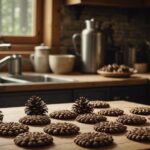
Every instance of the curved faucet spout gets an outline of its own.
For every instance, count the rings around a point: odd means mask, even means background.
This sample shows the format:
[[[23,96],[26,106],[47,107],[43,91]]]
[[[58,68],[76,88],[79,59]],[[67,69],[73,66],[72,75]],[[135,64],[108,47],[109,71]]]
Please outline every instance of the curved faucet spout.
[[[5,65],[8,65],[8,73],[12,75],[21,75],[22,71],[22,59],[21,55],[10,55],[12,56],[7,56],[0,60],[0,68]]]

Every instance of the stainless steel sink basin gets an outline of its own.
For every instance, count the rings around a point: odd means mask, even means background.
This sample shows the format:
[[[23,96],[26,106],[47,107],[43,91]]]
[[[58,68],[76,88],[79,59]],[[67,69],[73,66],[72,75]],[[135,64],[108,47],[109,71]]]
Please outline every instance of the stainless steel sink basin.
[[[61,77],[54,77],[47,75],[36,75],[26,74],[28,75],[24,74],[26,75],[13,75],[5,77],[1,77],[1,79],[0,83],[24,83],[39,82],[46,82],[59,83],[74,82],[75,80],[63,78]]]
[[[29,81],[22,80],[18,79],[16,79],[9,77],[3,76],[1,77],[0,78],[0,84],[4,84],[13,83],[29,83]]]

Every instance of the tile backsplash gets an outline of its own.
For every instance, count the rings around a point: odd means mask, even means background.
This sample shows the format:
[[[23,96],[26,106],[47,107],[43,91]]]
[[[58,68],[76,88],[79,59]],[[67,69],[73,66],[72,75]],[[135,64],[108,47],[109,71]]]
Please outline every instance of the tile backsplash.
[[[116,8],[109,7],[93,6],[79,6],[75,7],[62,5],[61,10],[61,49],[62,51],[66,51],[68,49],[73,49],[72,40],[72,36],[74,33],[81,32],[85,27],[84,20],[94,18],[99,21],[103,23],[109,23],[113,24],[114,34],[114,39],[115,43],[122,41],[125,42],[129,42],[136,45],[137,44],[141,41],[144,40],[150,40],[150,9],[136,9]]]

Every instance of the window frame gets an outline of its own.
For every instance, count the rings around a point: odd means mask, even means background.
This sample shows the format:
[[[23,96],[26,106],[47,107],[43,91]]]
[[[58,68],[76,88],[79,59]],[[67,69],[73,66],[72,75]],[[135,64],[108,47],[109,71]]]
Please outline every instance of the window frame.
[[[8,35],[4,36],[0,36],[0,41],[7,43],[16,44],[37,44],[41,42],[42,42],[42,31],[43,23],[42,19],[43,13],[43,0],[35,0],[35,5],[33,6],[35,6],[33,14],[33,31],[34,35],[32,36],[33,35],[29,36],[10,36]]]

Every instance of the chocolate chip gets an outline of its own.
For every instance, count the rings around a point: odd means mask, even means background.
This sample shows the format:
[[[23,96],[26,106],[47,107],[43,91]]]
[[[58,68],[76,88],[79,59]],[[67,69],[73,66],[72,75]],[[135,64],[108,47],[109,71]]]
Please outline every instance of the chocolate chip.
[[[134,114],[145,115],[150,115],[150,107],[136,107],[134,108],[133,108],[129,111]]]

